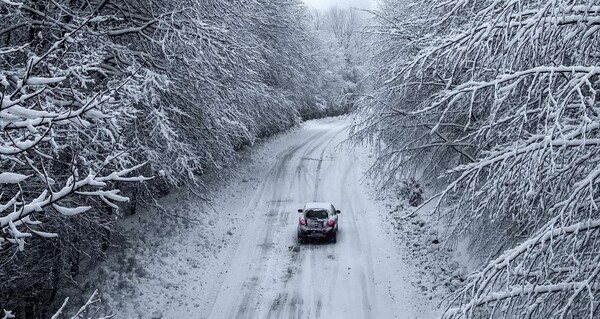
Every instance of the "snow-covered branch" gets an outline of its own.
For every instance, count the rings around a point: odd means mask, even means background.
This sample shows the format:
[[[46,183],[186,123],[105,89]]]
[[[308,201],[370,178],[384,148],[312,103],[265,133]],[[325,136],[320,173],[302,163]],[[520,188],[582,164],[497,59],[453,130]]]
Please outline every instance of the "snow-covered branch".
[[[96,317],[96,313],[90,317],[86,315],[92,311],[90,308],[95,304],[99,303],[101,301],[98,297],[98,290],[95,290],[85,303],[71,316],[68,317],[71,319],[87,318],[92,319],[109,319],[115,317],[116,315],[111,315]],[[68,296],[64,301],[59,309],[52,315],[51,319],[56,319],[61,318],[61,316],[65,310],[69,300]]]
[[[355,137],[377,143],[380,156],[370,172],[382,179],[382,185],[393,186],[413,171],[418,171],[431,180],[442,175],[448,183],[436,210],[444,221],[449,222],[450,242],[467,237],[474,254],[501,258],[475,274],[451,303],[452,309],[445,314],[446,318],[537,318],[594,317],[598,315],[598,232],[600,173],[600,105],[597,99],[600,86],[600,25],[600,7],[593,2],[535,0],[485,1],[463,0],[418,1],[384,0],[380,10],[377,30],[384,41],[377,42],[374,60],[380,65],[373,75],[376,91],[363,101],[364,120],[355,127]],[[402,31],[422,36],[411,39],[385,35],[400,27]],[[393,9],[402,5],[424,11],[398,12]],[[397,21],[422,21],[414,25]]]
[[[527,316],[557,318],[569,313],[593,317],[596,310],[594,304],[600,293],[600,286],[598,279],[600,258],[596,247],[589,245],[600,239],[600,220],[587,221],[563,227],[554,219],[545,230],[506,252],[491,262],[482,270],[469,276],[469,282],[454,296],[453,306],[445,312],[444,318],[470,318],[485,306],[484,313],[493,313],[495,309],[504,309],[504,316]],[[552,271],[556,266],[562,268],[560,272]],[[516,272],[525,274],[526,276],[514,276]],[[560,312],[552,310],[561,308]]]
[[[106,1],[2,0],[0,4],[0,205],[0,249],[8,258],[0,261],[2,269],[0,281],[0,302],[18,315],[52,304],[57,289],[71,283],[83,256],[100,255],[110,246],[111,226],[119,206],[135,214],[137,205],[164,194],[171,188],[189,184],[202,186],[201,176],[210,172],[220,175],[233,163],[239,150],[261,138],[293,126],[304,117],[336,113],[343,109],[334,100],[346,84],[328,80],[343,77],[326,73],[328,61],[321,51],[321,42],[310,28],[308,13],[298,0],[255,1],[141,0]],[[354,30],[345,25],[341,29],[345,35]],[[145,183],[140,175],[157,177]],[[129,197],[133,200],[127,205],[119,205]],[[34,278],[29,273],[41,274]]]
[[[92,208],[88,206],[70,207],[59,206],[57,203],[70,196],[77,194],[91,196],[99,196],[110,205],[115,206],[110,200],[123,202],[128,200],[128,198],[116,195],[116,191],[90,192],[80,192],[81,189],[88,188],[102,188],[106,187],[108,182],[125,181],[131,182],[133,181],[140,182],[148,179],[142,176],[134,177],[126,177],[125,175],[136,169],[140,168],[141,164],[132,168],[126,169],[118,172],[114,172],[106,176],[98,176],[91,174],[84,178],[76,182],[73,178],[69,178],[64,186],[58,191],[49,191],[45,190],[36,198],[27,203],[20,201],[22,194],[18,193],[5,205],[0,206],[0,213],[6,213],[7,208],[13,211],[0,217],[0,227],[5,236],[0,243],[4,243],[5,238],[9,243],[18,244],[20,250],[23,250],[25,245],[24,238],[32,236],[30,233],[19,231],[17,227],[21,226],[26,227],[33,225],[38,225],[42,223],[30,219],[30,216],[47,208],[51,207],[59,213],[65,216],[73,216],[87,211]],[[6,184],[11,181],[5,179]],[[1,185],[4,180],[0,180]],[[27,177],[23,176],[23,180]]]

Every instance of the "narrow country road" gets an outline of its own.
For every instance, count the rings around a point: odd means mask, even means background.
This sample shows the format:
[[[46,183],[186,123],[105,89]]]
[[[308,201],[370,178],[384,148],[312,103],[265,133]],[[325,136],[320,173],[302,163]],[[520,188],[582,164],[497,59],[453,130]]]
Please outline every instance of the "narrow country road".
[[[418,293],[407,279],[411,275],[404,267],[399,250],[386,234],[378,206],[368,196],[366,186],[360,182],[364,168],[360,166],[362,152],[338,145],[347,138],[350,121],[342,119],[316,121],[295,132],[285,150],[277,155],[277,159],[252,195],[244,206],[246,219],[239,243],[217,290],[208,318],[423,318],[424,314],[420,309]],[[315,242],[299,245],[296,236],[298,217],[296,210],[308,201],[325,201],[333,203],[341,211],[337,244]]]
[[[238,175],[226,180],[212,180],[209,203],[183,190],[174,192],[159,200],[160,209],[149,210],[139,217],[135,215],[121,221],[121,227],[129,236],[128,247],[97,271],[91,287],[100,285],[104,303],[121,318],[158,319],[227,319],[300,318],[431,319],[437,313],[421,289],[423,269],[415,269],[405,243],[399,242],[391,225],[386,223],[390,209],[381,201],[373,199],[373,187],[361,179],[373,160],[373,153],[365,147],[343,147],[339,144],[347,139],[351,122],[349,118],[330,118],[305,122],[296,128],[263,141],[241,153]],[[312,242],[300,245],[297,239],[298,209],[307,201],[328,201],[341,210],[337,243]]]

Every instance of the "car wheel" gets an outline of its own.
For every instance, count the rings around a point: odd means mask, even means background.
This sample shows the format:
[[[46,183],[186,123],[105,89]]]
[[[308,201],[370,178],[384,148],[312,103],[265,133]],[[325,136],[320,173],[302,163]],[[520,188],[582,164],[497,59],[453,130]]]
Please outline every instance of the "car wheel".
[[[301,237],[298,237],[298,240],[300,244],[304,244],[305,243],[305,239]]]
[[[334,242],[332,243],[337,243],[337,230],[334,235],[332,241]]]

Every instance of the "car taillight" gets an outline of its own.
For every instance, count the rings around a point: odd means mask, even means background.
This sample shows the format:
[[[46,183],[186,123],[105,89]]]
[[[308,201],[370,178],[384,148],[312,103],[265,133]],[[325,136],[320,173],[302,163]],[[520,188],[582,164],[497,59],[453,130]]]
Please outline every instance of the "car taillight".
[[[301,220],[300,218],[300,225],[306,225],[306,221],[303,217]]]
[[[335,222],[333,221],[335,220],[329,220],[327,224],[329,227],[333,227]]]

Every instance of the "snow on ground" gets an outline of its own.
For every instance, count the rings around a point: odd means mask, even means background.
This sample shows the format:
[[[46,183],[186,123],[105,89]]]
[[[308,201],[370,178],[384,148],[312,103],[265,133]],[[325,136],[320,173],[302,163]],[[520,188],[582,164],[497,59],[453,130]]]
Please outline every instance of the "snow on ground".
[[[398,199],[391,196],[379,196],[379,200],[385,203],[388,214],[384,219],[393,225],[392,230],[398,241],[403,244],[405,252],[404,261],[418,268],[418,274],[412,282],[429,300],[436,301],[439,305],[439,301],[462,286],[468,274],[470,261],[464,247],[460,245],[450,245],[444,236],[446,228],[436,220],[432,210],[437,202],[431,201],[415,212],[416,208],[409,205],[407,200]]]
[[[158,201],[162,209],[153,208],[123,220],[120,225],[127,237],[123,251],[115,253],[95,270],[84,294],[89,294],[93,288],[99,288],[104,304],[121,318],[430,318],[440,314],[437,305],[441,289],[433,288],[443,284],[439,274],[454,279],[452,267],[443,273],[431,269],[447,262],[438,251],[426,242],[418,218],[396,223],[394,216],[403,212],[390,212],[390,200],[376,200],[371,185],[359,181],[373,159],[368,149],[338,147],[347,137],[350,119],[334,118],[307,122],[295,129],[260,143],[245,153],[239,168],[240,174],[226,181],[209,181],[214,185],[210,205],[192,195],[189,189],[181,189]],[[338,243],[334,244],[314,242],[299,246],[296,238],[297,210],[305,201],[331,201],[340,210]]]

